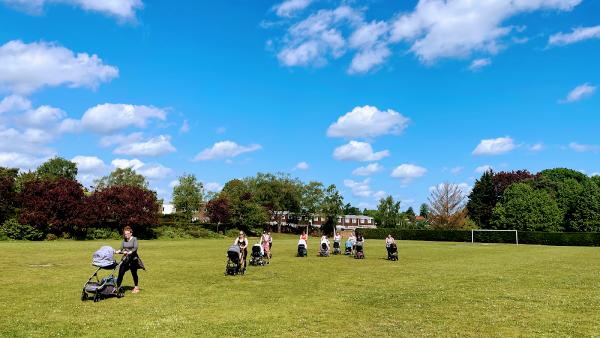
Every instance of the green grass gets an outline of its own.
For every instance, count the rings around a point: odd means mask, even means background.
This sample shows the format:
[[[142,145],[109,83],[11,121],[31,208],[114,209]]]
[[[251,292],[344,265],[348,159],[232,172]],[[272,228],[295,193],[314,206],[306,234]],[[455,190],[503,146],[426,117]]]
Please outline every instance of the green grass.
[[[140,254],[149,271],[140,271],[141,293],[95,303],[80,301],[81,287],[93,270],[90,264],[91,254],[102,244],[119,245],[117,241],[0,242],[0,336],[132,336],[348,336],[473,336],[597,336],[600,332],[600,249],[587,247],[564,247],[467,244],[399,241],[400,261],[388,262],[383,241],[367,240],[365,260],[356,260],[343,256],[316,258],[316,238],[309,241],[309,258],[295,258],[296,238],[282,236],[274,240],[274,258],[268,267],[250,267],[245,276],[224,276],[225,253],[231,239],[220,240],[140,241]],[[132,285],[129,273],[123,285]]]

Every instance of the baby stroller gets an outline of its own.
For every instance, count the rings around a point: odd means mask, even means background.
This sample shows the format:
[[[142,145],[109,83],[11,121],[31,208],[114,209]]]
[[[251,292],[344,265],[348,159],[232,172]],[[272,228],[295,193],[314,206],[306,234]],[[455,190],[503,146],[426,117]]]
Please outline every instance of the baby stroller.
[[[388,260],[397,261],[398,259],[398,255],[397,246],[395,243],[391,243],[388,248]]]
[[[351,255],[352,253],[352,246],[353,246],[352,242],[353,241],[347,240],[345,244],[345,255]]]
[[[230,275],[245,274],[245,268],[240,260],[240,247],[237,245],[233,245],[229,247],[227,254],[228,258],[225,273],[225,275]]]
[[[334,240],[333,249],[333,254],[336,255],[341,254],[340,243],[341,242],[335,241]]]
[[[94,302],[98,302],[99,300],[113,296],[120,298],[124,296],[124,289],[121,287],[117,287],[117,279],[115,276],[115,272],[124,259],[117,263],[114,259],[114,249],[109,246],[103,246],[93,254],[92,261],[92,265],[97,268],[90,278],[86,282],[83,287],[81,298],[82,302],[88,300],[90,294],[93,298]],[[97,273],[101,270],[112,270],[108,276],[100,279]]]
[[[306,244],[302,243],[300,243],[298,244],[297,255],[299,257],[306,257],[307,255],[307,251]]]
[[[250,261],[250,265],[257,266],[263,266],[269,263],[268,262],[268,261],[262,257],[266,257],[267,256],[263,254],[263,250],[261,245],[259,244],[254,244],[252,248],[251,258]]]
[[[329,249],[327,243],[321,243],[321,247],[319,253],[320,256],[323,257],[328,257],[329,255]]]
[[[362,242],[357,242],[355,245],[355,253],[354,258],[357,259],[364,259],[364,253],[363,249],[364,243]]]

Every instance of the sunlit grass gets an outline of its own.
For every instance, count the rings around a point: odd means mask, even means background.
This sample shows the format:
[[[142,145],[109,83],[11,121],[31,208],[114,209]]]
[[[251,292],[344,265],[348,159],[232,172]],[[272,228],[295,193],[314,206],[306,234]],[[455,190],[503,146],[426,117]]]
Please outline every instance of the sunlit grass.
[[[296,258],[296,237],[275,238],[271,264],[265,267],[250,267],[245,276],[224,276],[226,250],[231,240],[140,241],[140,254],[149,270],[140,272],[141,294],[128,293],[123,299],[109,299],[97,303],[80,301],[81,287],[92,271],[91,254],[104,243],[117,247],[118,241],[0,242],[0,336],[236,336],[446,336],[596,336],[600,334],[600,249],[585,247],[561,247],[469,244],[401,241],[399,245],[400,261],[388,262],[383,241],[367,240],[365,260],[355,260],[345,256],[317,257],[317,239],[309,240],[309,258]],[[132,285],[131,277],[128,273],[123,284]]]

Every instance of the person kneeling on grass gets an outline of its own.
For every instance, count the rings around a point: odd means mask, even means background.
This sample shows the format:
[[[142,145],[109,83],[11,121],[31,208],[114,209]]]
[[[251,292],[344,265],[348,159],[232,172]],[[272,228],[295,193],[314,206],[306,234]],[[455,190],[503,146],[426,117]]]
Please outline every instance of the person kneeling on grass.
[[[133,236],[132,228],[128,226],[123,228],[123,241],[120,250],[117,250],[116,253],[125,255],[120,266],[117,281],[117,288],[121,286],[125,273],[130,269],[134,284],[134,288],[132,293],[138,293],[139,291],[137,270],[141,269],[145,270],[145,267],[138,255],[138,245],[137,238]]]

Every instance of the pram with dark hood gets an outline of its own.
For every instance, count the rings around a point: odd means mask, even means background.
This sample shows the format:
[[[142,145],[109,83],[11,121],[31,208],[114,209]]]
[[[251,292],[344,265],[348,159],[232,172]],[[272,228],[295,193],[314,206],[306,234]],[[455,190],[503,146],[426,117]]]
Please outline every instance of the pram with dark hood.
[[[354,249],[355,251],[354,258],[359,259],[364,259],[364,242],[362,241],[357,241]]]
[[[240,247],[237,245],[233,245],[228,248],[227,255],[228,259],[225,272],[225,275],[230,275],[245,274],[245,267],[240,259]]]
[[[321,257],[328,257],[329,255],[329,246],[327,242],[322,242],[321,245],[320,249],[319,254]]]
[[[398,259],[398,252],[396,243],[390,243],[388,247],[387,246],[388,256],[388,260],[397,261]]]
[[[334,241],[333,246],[333,254],[336,255],[341,254],[340,242],[338,241]]]
[[[307,249],[306,240],[305,242],[302,238],[298,243],[297,254],[298,257],[306,257],[307,255]]]
[[[82,291],[81,300],[84,301],[88,300],[90,295],[95,303],[102,299],[114,296],[120,298],[124,296],[124,289],[117,286],[117,279],[115,276],[115,272],[124,259],[118,262],[113,257],[115,252],[113,248],[109,246],[103,246],[93,254],[92,261],[92,265],[97,268],[84,285]],[[107,277],[100,278],[98,274],[102,270],[112,270]]]
[[[259,244],[254,244],[252,248],[251,256],[250,261],[250,265],[257,266],[263,266],[269,263],[267,255],[263,252],[263,247]]]

